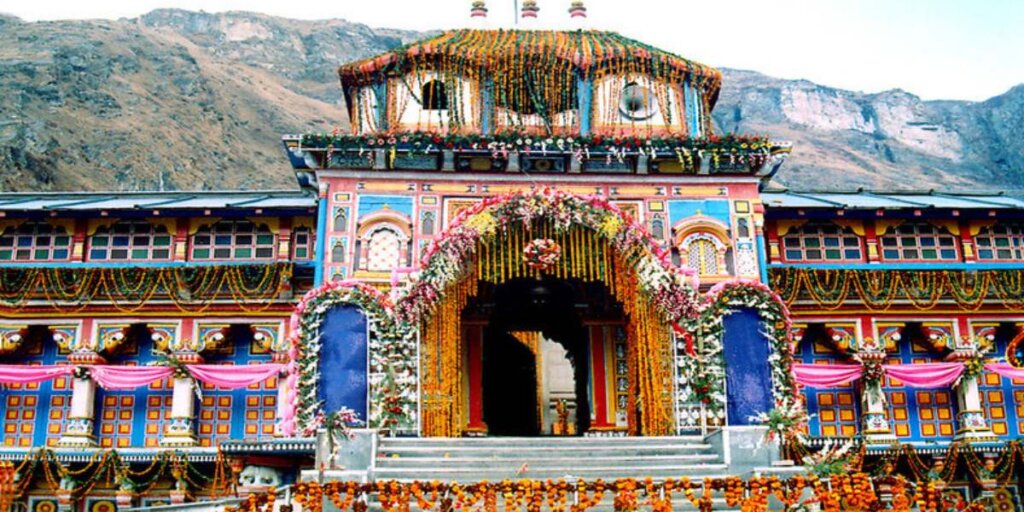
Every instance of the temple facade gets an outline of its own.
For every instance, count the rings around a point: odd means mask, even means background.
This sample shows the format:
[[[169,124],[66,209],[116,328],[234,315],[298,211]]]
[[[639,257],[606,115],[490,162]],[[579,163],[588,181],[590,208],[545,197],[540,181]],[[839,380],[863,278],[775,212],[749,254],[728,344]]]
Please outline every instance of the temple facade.
[[[893,508],[916,497],[1020,505],[1019,440],[1024,433],[1024,314],[1024,201],[998,195],[803,192],[769,187],[792,147],[763,137],[715,134],[711,116],[722,83],[719,71],[607,31],[453,30],[338,69],[350,126],[330,132],[283,136],[283,148],[299,185],[295,191],[0,194],[0,401],[5,419],[0,450],[3,505],[30,512],[274,506],[231,498],[286,488],[290,506],[345,509],[374,500],[388,511],[413,495],[372,486],[374,481],[433,481],[433,492],[454,493],[445,481],[569,480],[578,502],[605,479],[650,477],[664,485],[696,490],[725,510],[755,497],[768,477],[823,504],[850,479]],[[572,19],[586,18],[582,2],[571,3]],[[523,17],[537,17],[537,3],[525,1]],[[486,5],[475,1],[472,16],[486,19]],[[421,509],[441,506],[417,495]]]

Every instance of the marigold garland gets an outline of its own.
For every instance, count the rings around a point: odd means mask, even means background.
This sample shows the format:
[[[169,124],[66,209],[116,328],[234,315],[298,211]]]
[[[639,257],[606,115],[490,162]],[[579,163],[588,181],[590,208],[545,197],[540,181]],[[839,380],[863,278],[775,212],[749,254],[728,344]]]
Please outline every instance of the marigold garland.
[[[247,312],[263,311],[276,304],[281,293],[289,288],[293,270],[293,263],[272,263],[244,265],[204,265],[146,268],[116,267],[68,268],[64,267],[12,267],[0,268],[0,312],[16,318],[30,300],[40,299],[55,312],[63,314],[80,312],[91,304],[109,302],[118,311],[124,313],[136,312],[149,305],[155,298],[166,299],[183,312],[195,313],[204,311],[218,301],[230,299],[234,305]]]
[[[960,311],[974,311],[984,306],[996,305],[1009,310],[1024,309],[1024,269],[996,269],[972,271],[960,270],[900,270],[822,269],[799,267],[775,267],[769,269],[769,280],[772,287],[790,307],[799,300],[809,300],[819,308],[833,310],[859,303],[871,311],[886,311],[898,306],[923,311],[931,310],[948,305]]]

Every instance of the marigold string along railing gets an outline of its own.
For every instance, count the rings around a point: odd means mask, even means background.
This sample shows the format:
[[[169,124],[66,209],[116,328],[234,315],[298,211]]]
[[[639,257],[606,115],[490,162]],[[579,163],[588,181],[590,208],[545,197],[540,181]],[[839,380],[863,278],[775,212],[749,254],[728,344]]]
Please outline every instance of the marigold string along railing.
[[[162,451],[154,454],[148,463],[130,464],[115,450],[97,450],[84,462],[62,462],[56,452],[45,447],[28,452],[19,462],[0,461],[0,512],[6,512],[12,503],[39,489],[51,495],[63,495],[75,500],[90,494],[96,488],[110,489],[137,497],[148,496],[168,481],[174,482],[175,486],[208,493],[215,497],[234,494],[234,480],[232,471],[225,457],[219,452],[210,464],[213,468],[201,468],[189,459],[188,454],[178,451]]]
[[[895,306],[910,307],[919,310],[929,310],[942,306],[945,302],[959,310],[974,311],[984,306],[989,307],[995,306],[1015,310],[1024,308],[1024,271],[1017,269],[969,271],[953,270],[893,270],[825,269],[784,267],[769,269],[771,286],[783,299],[786,304],[791,306],[796,302],[806,300],[824,309],[837,309],[855,300],[873,311],[885,311]]]
[[[371,483],[344,481],[299,483],[294,486],[293,500],[306,512],[322,512],[327,501],[342,512],[366,512],[374,501],[385,512],[409,512],[414,507],[424,511],[450,512],[457,510],[488,512],[585,512],[599,506],[612,505],[615,511],[671,512],[675,506],[692,506],[703,512],[739,508],[744,511],[795,510],[815,504],[821,511],[874,511],[879,510],[936,512],[952,506],[957,510],[981,511],[994,509],[995,499],[988,497],[972,502],[951,503],[952,497],[942,492],[942,486],[929,481],[911,482],[897,476],[870,476],[866,472],[832,476],[828,479],[801,475],[785,478],[773,476],[744,478],[736,477],[691,479],[685,477],[661,480],[624,478],[613,481],[593,480],[510,480],[461,484],[436,481],[383,481]],[[251,497],[238,508],[249,512],[258,512],[274,497]]]
[[[289,286],[293,271],[292,263],[274,263],[272,264],[180,266],[168,267],[100,267],[78,268],[52,267],[14,267],[0,269],[0,312],[15,315],[32,301],[37,300],[48,309],[60,313],[77,312],[97,303],[108,302],[119,312],[134,312],[148,305],[155,299],[165,299],[183,312],[202,312],[216,302],[228,300],[245,311],[256,312],[268,309]]]

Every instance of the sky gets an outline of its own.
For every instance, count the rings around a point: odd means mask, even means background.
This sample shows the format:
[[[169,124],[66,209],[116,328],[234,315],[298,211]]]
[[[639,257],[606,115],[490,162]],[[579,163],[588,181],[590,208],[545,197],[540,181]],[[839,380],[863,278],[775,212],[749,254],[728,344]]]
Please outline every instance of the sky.
[[[870,93],[899,88],[928,99],[985,100],[1024,82],[1024,0],[703,0],[587,0],[589,28],[612,30],[711,66],[753,70],[781,78],[810,80],[819,84]],[[305,0],[301,2],[273,0],[0,0],[0,11],[30,20],[134,17],[156,8],[171,7],[212,12],[244,10],[297,19],[342,18],[376,27],[428,30],[469,26],[469,0]],[[539,28],[568,28],[568,0],[540,0]],[[514,0],[487,0],[490,27],[511,27],[514,21]]]

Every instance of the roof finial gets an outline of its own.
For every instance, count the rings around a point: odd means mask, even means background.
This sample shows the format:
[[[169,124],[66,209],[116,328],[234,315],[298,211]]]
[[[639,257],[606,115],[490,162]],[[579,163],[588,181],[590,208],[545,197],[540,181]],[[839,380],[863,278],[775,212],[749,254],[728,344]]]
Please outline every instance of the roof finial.
[[[486,24],[488,12],[485,0],[473,0],[471,8],[470,17],[473,25],[477,28],[483,28]]]
[[[536,0],[523,0],[523,4],[521,8],[521,14],[520,16],[524,24],[528,27],[534,24],[538,16],[537,14],[539,10]]]
[[[585,24],[587,16],[587,11],[583,0],[573,0],[570,4],[568,11],[570,18],[570,25],[581,29]]]

